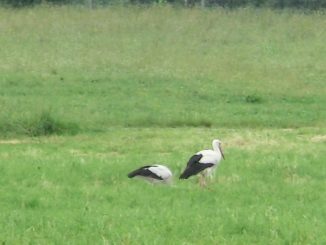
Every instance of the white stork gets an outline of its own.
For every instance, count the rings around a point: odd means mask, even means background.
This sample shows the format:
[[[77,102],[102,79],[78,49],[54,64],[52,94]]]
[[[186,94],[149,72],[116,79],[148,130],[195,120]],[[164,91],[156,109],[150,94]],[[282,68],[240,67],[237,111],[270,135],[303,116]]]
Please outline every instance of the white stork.
[[[213,150],[203,150],[198,152],[190,158],[187,164],[186,168],[179,178],[182,179],[188,179],[189,177],[197,174],[200,173],[200,177],[199,182],[201,186],[202,186],[206,185],[205,178],[206,177],[211,176],[212,172],[213,172],[220,162],[223,157],[224,160],[224,156],[221,145],[221,141],[217,139],[216,139],[212,141]]]
[[[135,170],[128,174],[128,178],[139,177],[145,179],[152,183],[163,183],[168,184],[171,182],[172,178],[172,173],[169,168],[163,165],[159,165],[157,164],[155,165],[149,165],[141,167]]]

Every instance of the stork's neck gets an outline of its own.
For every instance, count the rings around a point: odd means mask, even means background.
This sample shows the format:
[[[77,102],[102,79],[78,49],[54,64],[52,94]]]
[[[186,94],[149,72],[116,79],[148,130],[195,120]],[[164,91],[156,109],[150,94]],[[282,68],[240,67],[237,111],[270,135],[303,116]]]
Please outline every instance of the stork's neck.
[[[213,146],[213,150],[217,152],[220,152],[220,149],[218,143],[214,143]]]

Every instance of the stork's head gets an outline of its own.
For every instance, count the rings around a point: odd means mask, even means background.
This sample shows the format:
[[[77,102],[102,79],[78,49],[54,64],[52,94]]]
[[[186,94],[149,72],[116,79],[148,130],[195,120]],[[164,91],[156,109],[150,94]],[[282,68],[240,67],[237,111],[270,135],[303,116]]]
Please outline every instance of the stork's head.
[[[221,154],[223,158],[224,159],[225,159],[223,151],[221,146],[222,142],[220,140],[216,139],[214,139],[212,143],[212,144],[214,151],[219,151]]]

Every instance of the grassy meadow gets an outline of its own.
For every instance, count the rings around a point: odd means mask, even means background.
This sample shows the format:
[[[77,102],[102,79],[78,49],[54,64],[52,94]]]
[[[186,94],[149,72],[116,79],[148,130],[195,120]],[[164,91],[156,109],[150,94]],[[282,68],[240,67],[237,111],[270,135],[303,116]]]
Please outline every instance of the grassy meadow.
[[[326,125],[326,47],[325,14],[318,12],[307,14],[296,11],[274,11],[266,9],[240,9],[236,10],[159,7],[115,7],[91,10],[78,7],[41,7],[18,9],[0,8],[0,243],[5,244],[326,244],[326,214]],[[215,177],[206,189],[200,188],[195,178],[179,182],[178,177],[189,157],[198,150],[209,148],[213,138],[219,138],[223,143],[226,159],[219,167]],[[130,170],[149,163],[163,163],[170,167],[175,176],[172,186],[155,186],[125,177]]]
[[[206,126],[221,127],[282,127],[321,126],[325,123],[326,113],[323,108],[326,103],[325,93],[326,35],[325,31],[326,19],[324,14],[307,14],[284,12],[276,13],[270,10],[225,10],[175,9],[167,7],[149,8],[111,8],[91,10],[68,8],[37,8],[18,10],[0,9],[1,103],[0,119],[2,132],[25,132],[45,111],[63,124],[79,125],[81,131],[100,130],[113,126],[152,127]]]

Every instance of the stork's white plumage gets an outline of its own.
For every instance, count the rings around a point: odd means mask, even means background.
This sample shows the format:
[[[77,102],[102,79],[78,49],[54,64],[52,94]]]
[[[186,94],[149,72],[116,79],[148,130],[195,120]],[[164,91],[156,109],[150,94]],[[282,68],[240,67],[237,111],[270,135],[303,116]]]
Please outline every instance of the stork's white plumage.
[[[138,177],[142,178],[151,182],[152,183],[170,183],[172,178],[172,173],[169,168],[163,165],[156,164],[154,165],[149,165],[141,167],[135,170],[128,174],[128,178]]]
[[[219,164],[222,158],[224,159],[224,156],[221,145],[221,141],[217,139],[216,139],[212,141],[213,150],[203,150],[198,152],[190,158],[184,171],[180,176],[180,179],[187,179],[191,176],[196,175],[200,173],[200,182],[201,186],[206,184],[204,181],[204,177],[210,176],[215,169]]]

